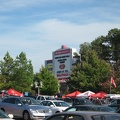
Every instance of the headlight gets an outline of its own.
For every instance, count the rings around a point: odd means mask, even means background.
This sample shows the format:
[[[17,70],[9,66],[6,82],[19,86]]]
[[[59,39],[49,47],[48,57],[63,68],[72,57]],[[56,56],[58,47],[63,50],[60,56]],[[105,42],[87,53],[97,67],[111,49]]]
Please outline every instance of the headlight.
[[[36,110],[31,109],[29,110],[33,113],[38,113],[38,111]]]
[[[49,109],[49,113],[52,113],[52,111],[53,110]]]

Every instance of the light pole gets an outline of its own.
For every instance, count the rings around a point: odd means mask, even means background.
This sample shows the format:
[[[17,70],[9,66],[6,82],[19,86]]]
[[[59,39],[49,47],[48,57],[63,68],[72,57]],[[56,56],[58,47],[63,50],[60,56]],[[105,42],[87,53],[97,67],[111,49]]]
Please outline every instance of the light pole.
[[[37,92],[38,96],[40,93],[40,89],[42,86],[42,82],[40,80],[40,84],[36,81],[33,83],[35,84],[35,88],[37,88]]]

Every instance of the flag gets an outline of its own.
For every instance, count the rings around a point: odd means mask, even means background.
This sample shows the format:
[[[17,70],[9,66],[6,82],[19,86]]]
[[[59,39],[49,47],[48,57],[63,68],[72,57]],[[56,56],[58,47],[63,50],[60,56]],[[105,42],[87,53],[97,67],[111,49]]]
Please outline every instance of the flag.
[[[114,86],[114,88],[116,88],[116,84],[112,76],[111,79],[111,84],[115,85]]]

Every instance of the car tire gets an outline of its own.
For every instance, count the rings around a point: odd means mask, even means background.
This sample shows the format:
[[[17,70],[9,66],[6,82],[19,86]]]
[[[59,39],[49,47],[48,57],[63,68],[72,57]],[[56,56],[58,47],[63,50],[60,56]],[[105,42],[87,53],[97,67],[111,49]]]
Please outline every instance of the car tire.
[[[24,111],[23,116],[23,120],[31,120],[30,117],[29,113],[26,111]]]

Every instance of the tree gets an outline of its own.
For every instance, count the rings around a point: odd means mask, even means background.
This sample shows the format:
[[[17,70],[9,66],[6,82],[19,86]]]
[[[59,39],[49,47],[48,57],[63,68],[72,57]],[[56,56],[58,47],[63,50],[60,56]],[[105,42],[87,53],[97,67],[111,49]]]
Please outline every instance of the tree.
[[[14,62],[13,58],[10,56],[9,52],[7,52],[4,57],[2,62],[2,59],[0,62],[0,71],[1,75],[0,80],[0,88],[4,90],[7,89],[12,86],[11,75],[13,74]]]
[[[46,95],[54,95],[58,92],[59,84],[57,79],[52,72],[48,70],[48,67],[46,67],[46,68],[42,66],[39,72],[40,73],[36,73],[37,78],[40,78],[38,79],[37,80],[39,84],[41,81],[42,85],[40,89],[40,93]]]
[[[111,52],[110,50],[111,57],[110,61],[111,60],[115,62],[116,71],[117,70],[118,70],[119,65],[120,67],[120,29],[114,28],[116,29],[112,29],[107,33],[109,34],[105,37],[107,37],[106,42],[110,44]]]
[[[115,29],[110,29],[112,30],[108,31],[108,35],[104,36],[101,36],[96,39],[95,40],[91,42],[91,45],[92,49],[96,51],[99,57],[100,58],[106,60],[106,62],[110,63],[113,67],[114,66],[115,69],[118,70],[120,65],[120,29],[114,28]]]
[[[30,60],[27,60],[26,55],[26,54],[22,52],[18,55],[20,56],[17,56],[14,62],[14,67],[12,76],[11,80],[12,78],[12,87],[17,90],[23,92],[27,91],[28,92],[32,91],[31,90],[31,86],[33,82],[33,68],[32,64]]]
[[[100,91],[101,89],[102,91],[102,87],[99,84],[101,81],[102,83],[106,81],[109,74],[110,69],[110,65],[103,60],[98,58],[97,53],[94,51],[89,49],[90,50],[87,50],[88,48],[86,47],[86,53],[84,53],[84,59],[82,59],[81,64],[77,63],[74,65],[72,71],[70,75],[70,80],[68,80],[68,86],[71,91],[76,90],[85,91],[90,90],[96,92]]]

